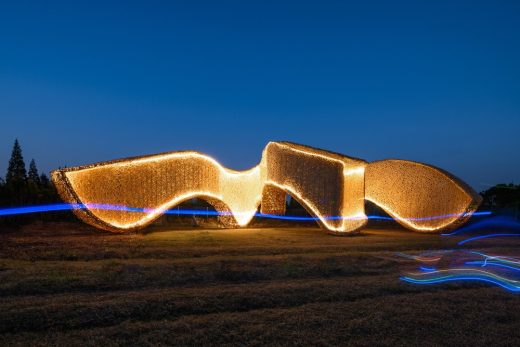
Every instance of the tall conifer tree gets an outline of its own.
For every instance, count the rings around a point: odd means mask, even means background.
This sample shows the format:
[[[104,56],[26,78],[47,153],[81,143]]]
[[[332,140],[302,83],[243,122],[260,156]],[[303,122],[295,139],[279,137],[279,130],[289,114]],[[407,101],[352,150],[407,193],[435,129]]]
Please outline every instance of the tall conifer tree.
[[[38,185],[40,185],[40,176],[39,176],[35,161],[36,160],[32,159],[29,166],[28,176],[28,180],[32,183]]]
[[[17,139],[16,138],[13,148],[6,175],[6,183],[8,186],[17,187],[25,185],[27,177],[26,170],[21,147]]]

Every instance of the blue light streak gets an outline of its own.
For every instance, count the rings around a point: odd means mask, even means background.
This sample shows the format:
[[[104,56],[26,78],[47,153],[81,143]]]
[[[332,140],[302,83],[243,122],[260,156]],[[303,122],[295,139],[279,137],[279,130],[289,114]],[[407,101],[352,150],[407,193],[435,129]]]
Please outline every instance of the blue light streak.
[[[460,254],[476,256],[481,259],[475,260],[465,261],[463,267],[454,267],[448,266],[447,268],[437,269],[431,265],[427,266],[420,264],[418,272],[408,273],[399,279],[409,283],[426,285],[457,281],[478,281],[493,284],[512,292],[520,292],[520,282],[517,277],[520,271],[520,260],[515,258],[503,256],[489,255],[475,251],[461,251],[453,253],[444,253],[447,255],[452,254],[456,256]],[[433,253],[431,252],[416,256],[408,256],[420,263],[427,261],[424,255]],[[436,264],[441,264],[441,258],[437,258]],[[482,270],[485,268],[490,270]]]
[[[469,265],[479,265],[482,267],[493,266],[505,268],[513,271],[517,271],[520,272],[520,268],[504,264],[486,260],[484,261],[469,261],[464,264]]]
[[[459,242],[458,241],[458,245],[462,245],[467,243],[470,242],[482,239],[492,238],[499,237],[519,237],[520,233],[496,233],[494,234],[489,234],[472,237],[466,239]]]
[[[473,232],[478,234],[458,242],[458,245],[461,245],[478,240],[499,237],[511,237],[520,236],[520,222],[517,221],[511,218],[498,216],[480,221],[449,233],[441,234],[443,236],[455,236],[464,233]],[[489,228],[493,228],[495,232],[490,232]]]
[[[63,204],[58,204],[31,206],[16,207],[4,208],[0,209],[0,216],[6,216],[22,214],[64,211],[79,209],[86,209],[115,210],[129,212],[149,213],[154,211],[154,209],[146,208],[140,208],[117,205],[103,204]],[[219,212],[212,210],[176,209],[171,209],[163,212],[164,214],[183,215],[199,215],[208,216],[231,215],[231,212]],[[295,216],[279,215],[256,213],[255,217],[283,220],[296,221],[317,221],[321,218],[308,216]],[[464,216],[467,214],[464,213],[459,215],[445,215],[417,218],[401,218],[404,220],[416,221],[421,220],[428,220],[448,218],[455,216]],[[394,218],[385,216],[369,215],[366,218],[370,220],[394,220]],[[327,220],[356,219],[360,219],[365,217],[354,217],[331,216],[323,218]],[[474,215],[488,215],[492,212],[475,212]]]
[[[0,209],[0,216],[5,216],[21,214],[36,213],[47,212],[60,211],[64,211],[79,208],[84,208],[84,205],[74,204],[55,204],[51,205],[29,206],[22,207],[4,208]]]
[[[463,233],[474,231],[480,231],[486,228],[498,228],[496,227],[505,228],[520,229],[520,223],[514,219],[505,217],[499,216],[483,220],[477,222],[456,230],[450,233],[444,233],[440,235],[445,236],[452,236],[457,235]],[[491,214],[491,212],[486,211],[484,212],[476,212],[477,213],[481,213],[480,215],[483,215],[483,213]]]
[[[520,260],[517,259],[512,257],[502,256],[498,256],[485,254],[477,251],[472,251],[469,253],[476,254],[485,258],[485,261],[494,260],[505,263],[512,264],[519,264],[520,266]]]
[[[423,272],[432,272],[436,271],[436,268],[432,267],[430,267],[420,266],[419,269]]]
[[[435,284],[447,282],[458,281],[478,281],[490,283],[501,287],[512,292],[520,292],[520,286],[514,284],[506,280],[498,280],[492,276],[484,275],[452,275],[439,277],[428,279],[418,279],[406,276],[399,277],[401,280],[409,283],[426,285],[431,284]]]

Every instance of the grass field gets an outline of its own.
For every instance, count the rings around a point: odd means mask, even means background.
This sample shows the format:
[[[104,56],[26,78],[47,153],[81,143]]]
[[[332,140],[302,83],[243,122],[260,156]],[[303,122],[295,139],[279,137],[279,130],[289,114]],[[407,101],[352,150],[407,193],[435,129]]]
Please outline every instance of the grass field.
[[[384,229],[372,227],[353,237],[334,237],[314,227],[284,227],[260,229],[152,231],[140,234],[118,235],[99,232],[79,224],[63,224],[50,227],[34,225],[15,232],[0,234],[0,345],[39,345],[78,346],[101,345],[343,345],[366,346],[383,345],[426,346],[431,345],[520,346],[520,296],[491,285],[470,282],[420,286],[399,281],[399,275],[418,266],[411,260],[396,256],[396,252],[415,254],[428,250],[455,248],[457,239],[415,233],[394,228]],[[487,252],[516,253],[520,244],[515,238],[505,241],[478,241],[471,245]]]

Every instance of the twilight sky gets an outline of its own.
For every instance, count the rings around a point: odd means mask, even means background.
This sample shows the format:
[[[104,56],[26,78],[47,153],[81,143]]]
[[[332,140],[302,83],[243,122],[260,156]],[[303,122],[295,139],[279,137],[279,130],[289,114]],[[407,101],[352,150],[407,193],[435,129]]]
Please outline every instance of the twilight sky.
[[[192,148],[209,154],[231,168],[244,169],[256,164],[268,140],[288,140],[367,159],[399,158],[420,161],[439,166],[464,179],[478,191],[496,183],[520,182],[520,1],[226,1],[20,1],[0,3],[0,176],[4,176],[14,137],[20,140],[26,161],[35,158],[40,169],[47,171],[64,165],[73,166],[122,157]]]

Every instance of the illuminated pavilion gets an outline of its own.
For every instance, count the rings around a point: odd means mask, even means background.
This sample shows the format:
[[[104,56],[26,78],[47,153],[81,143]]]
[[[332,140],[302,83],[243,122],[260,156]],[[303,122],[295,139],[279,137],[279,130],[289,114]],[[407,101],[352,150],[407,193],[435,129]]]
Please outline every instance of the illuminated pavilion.
[[[82,220],[96,227],[115,232],[138,230],[150,224],[167,210],[189,199],[198,198],[208,201],[219,213],[219,218],[224,225],[231,228],[246,226],[260,208],[262,214],[284,215],[286,193],[296,200],[329,232],[347,234],[363,228],[367,221],[364,208],[366,199],[376,204],[406,228],[421,232],[432,232],[455,228],[466,221],[480,204],[481,197],[466,184],[449,173],[433,166],[405,160],[382,160],[369,163],[364,160],[289,142],[270,142],[264,149],[260,163],[247,171],[236,171],[225,168],[209,156],[193,151],[172,152],[117,160],[52,171],[52,178],[60,195],[66,202],[85,205],[86,209],[75,209],[74,213]],[[109,209],[100,207],[108,205],[122,207]]]

